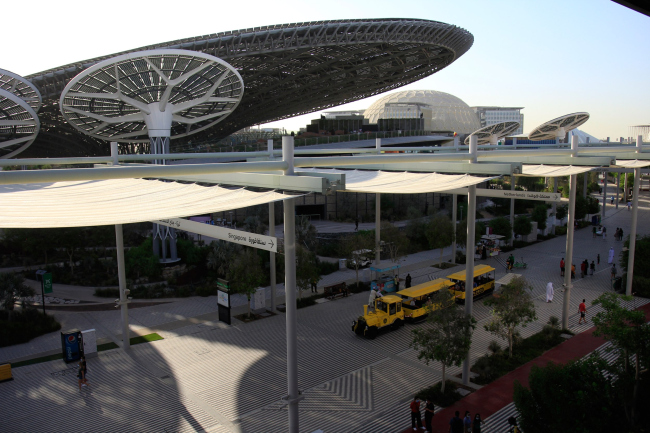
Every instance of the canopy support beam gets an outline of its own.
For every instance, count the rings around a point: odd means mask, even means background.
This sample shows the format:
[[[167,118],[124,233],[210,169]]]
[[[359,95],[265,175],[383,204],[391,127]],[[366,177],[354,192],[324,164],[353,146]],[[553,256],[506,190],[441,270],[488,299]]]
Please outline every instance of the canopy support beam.
[[[115,224],[116,246],[119,289],[119,304],[121,308],[122,334],[123,350],[130,350],[130,336],[128,314],[128,306],[129,300],[127,296],[124,250],[123,237],[123,229],[121,224]]]
[[[631,231],[630,235],[628,259],[628,267],[626,281],[626,295],[631,296],[632,292],[632,286],[634,270],[635,251],[636,243],[636,238],[638,218],[638,209],[641,178],[641,168],[636,168],[634,174],[633,194],[632,213]],[[636,142],[637,150],[640,153],[642,149],[642,136],[639,135]]]
[[[467,234],[466,247],[466,265],[465,298],[465,315],[472,318],[473,308],[474,254],[475,248],[475,231],[476,209],[476,185],[468,186]],[[470,369],[471,363],[469,349],[462,366],[462,383],[467,386],[470,381]],[[470,136],[470,147],[469,151],[472,162],[476,162],[478,136]]]
[[[571,280],[572,257],[573,253],[575,214],[576,191],[577,181],[577,175],[570,175],[570,187],[567,228],[565,268],[563,302],[562,329],[568,329],[570,294],[572,285]],[[571,139],[571,148],[577,150],[578,144],[578,137],[572,134]]]
[[[453,228],[454,240],[452,243],[452,263],[456,263],[456,253],[457,245],[455,237],[456,237],[457,225],[457,204],[458,194],[452,194],[452,216]]]

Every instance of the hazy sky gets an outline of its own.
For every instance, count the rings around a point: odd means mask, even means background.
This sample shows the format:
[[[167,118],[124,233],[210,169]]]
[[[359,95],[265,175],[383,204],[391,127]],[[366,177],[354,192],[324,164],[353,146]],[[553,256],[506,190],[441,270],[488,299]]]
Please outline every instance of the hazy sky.
[[[525,117],[524,133],[538,125],[557,116],[577,111],[588,111],[592,118],[581,128],[598,138],[628,136],[628,125],[650,124],[650,18],[607,0],[566,0],[562,1],[498,0],[408,0],[251,1],[121,1],[39,1],[29,4],[23,3],[18,6],[26,9],[3,21],[4,42],[0,48],[0,67],[24,75],[73,62],[160,42],[230,30],[285,23],[337,19],[376,18],[418,18],[439,21],[465,28],[475,36],[474,45],[466,54],[442,71],[403,88],[436,90],[453,94],[471,105],[523,106]],[[313,114],[277,122],[273,125],[296,130],[318,116]],[[368,107],[379,96],[332,109],[359,109]]]

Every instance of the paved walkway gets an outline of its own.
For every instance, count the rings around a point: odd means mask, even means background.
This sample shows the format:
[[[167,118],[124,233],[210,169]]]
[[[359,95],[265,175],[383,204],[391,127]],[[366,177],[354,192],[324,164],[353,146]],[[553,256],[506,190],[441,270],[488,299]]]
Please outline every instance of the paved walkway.
[[[230,326],[217,321],[216,298],[191,297],[160,305],[129,310],[131,329],[139,333],[158,332],[165,340],[134,346],[128,352],[118,349],[104,352],[89,361],[91,389],[77,390],[74,367],[55,361],[13,369],[15,380],[0,384],[0,407],[4,408],[0,432],[51,432],[54,425],[58,431],[82,432],[139,431],[285,433],[287,429],[286,390],[286,362],[285,317],[281,314],[248,324],[236,321]],[[365,293],[298,310],[299,386],[305,399],[300,402],[300,431],[309,433],[321,428],[326,432],[396,432],[408,425],[408,402],[415,392],[440,380],[442,367],[436,363],[424,364],[409,346],[411,331],[427,324],[409,325],[371,340],[361,339],[350,330],[351,321],[359,315],[367,298]],[[565,238],[559,237],[517,251],[530,265],[523,273],[531,283],[539,320],[520,330],[524,338],[539,331],[550,316],[561,317],[561,294],[552,305],[543,301],[547,281],[561,287],[558,264],[565,253]],[[65,328],[96,329],[99,338],[120,341],[120,312],[114,310],[91,312],[56,311],[55,315]],[[604,291],[610,290],[608,267],[602,264],[595,276],[576,280],[571,295],[570,329],[579,334],[590,327],[577,324],[577,305],[584,297],[589,303]],[[44,352],[60,350],[59,334],[53,333],[24,344],[0,349],[0,360],[34,356]],[[414,284],[434,276],[444,276],[462,269],[458,267],[440,271],[429,266],[438,259],[438,250],[411,255],[403,264],[413,277]],[[578,230],[576,236],[574,260],[593,259],[598,252],[604,258],[611,245],[619,252],[622,244],[612,239],[593,239],[587,230]],[[480,301],[475,304],[474,314],[479,323],[473,338],[470,356],[474,361],[486,352],[489,342],[496,338],[482,329],[482,324],[489,319],[490,310]],[[624,209],[617,211],[608,210],[607,229],[622,226],[628,234],[631,214]],[[354,271],[344,270],[325,277],[321,284],[354,279]],[[650,202],[644,197],[640,222],[650,217]],[[504,275],[503,269],[492,257],[484,263],[496,265],[498,278]],[[637,308],[649,301],[637,298],[628,307]],[[639,225],[640,234],[648,234],[650,225]],[[456,375],[461,369],[449,368],[449,375]]]

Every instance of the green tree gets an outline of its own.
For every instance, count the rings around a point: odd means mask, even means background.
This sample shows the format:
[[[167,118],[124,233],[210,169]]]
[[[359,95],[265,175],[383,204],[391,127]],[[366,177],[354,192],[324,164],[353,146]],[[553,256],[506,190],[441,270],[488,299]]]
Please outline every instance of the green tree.
[[[530,218],[524,215],[521,215],[516,217],[514,221],[513,230],[515,234],[521,236],[525,236],[529,235],[532,231],[532,224]]]
[[[504,240],[507,244],[511,240],[512,236],[512,227],[508,218],[504,217],[499,217],[494,219],[489,222],[489,226],[492,230],[493,234],[504,236]]]
[[[533,221],[537,222],[538,226],[538,229],[542,230],[546,229],[547,225],[546,223],[548,218],[547,213],[547,206],[544,204],[538,204],[533,210],[531,217]]]
[[[438,215],[432,219],[428,225],[426,232],[426,236],[429,242],[430,249],[440,249],[440,254],[439,263],[442,263],[443,249],[446,247],[451,245],[454,241],[454,228],[451,219],[446,215]]]
[[[621,301],[633,301],[632,297],[623,296],[610,292],[606,292],[599,296],[592,304],[601,305],[603,310],[595,315],[592,320],[596,328],[594,335],[603,337],[612,342],[614,346],[621,354],[619,367],[616,372],[621,388],[624,392],[624,402],[625,414],[630,427],[636,425],[640,414],[636,411],[641,378],[642,366],[650,367],[650,324],[646,322],[645,313],[641,310],[630,310],[621,305]],[[634,367],[630,367],[630,355],[634,360]]]
[[[485,330],[508,341],[509,347],[509,356],[512,357],[514,334],[518,326],[525,326],[537,318],[534,304],[531,296],[532,286],[526,281],[524,277],[516,277],[507,285],[503,287],[498,297],[489,298],[484,304],[493,307],[491,320],[484,326]]]
[[[466,246],[467,240],[467,220],[466,219],[458,223],[456,227],[456,231],[455,240],[457,245],[463,248],[467,247]],[[475,224],[475,237],[474,244],[478,243],[486,231],[486,227],[484,223],[478,220]]]
[[[362,265],[362,259],[367,257],[369,254],[372,258],[375,253],[375,248],[374,233],[369,231],[361,231],[353,234],[346,238],[341,245],[344,256],[347,260],[348,263],[352,265],[356,272],[356,282],[358,287],[359,281],[359,276],[358,272]]]
[[[3,308],[9,311],[9,320],[11,320],[11,315],[14,309],[17,300],[22,297],[31,296],[34,294],[34,290],[24,284],[24,277],[20,274],[9,272],[2,272],[0,275],[0,302]]]
[[[556,209],[556,218],[561,221],[563,219],[567,216],[568,212],[568,206],[566,205],[558,205]]]
[[[222,278],[226,278],[229,273],[229,270],[235,256],[242,247],[237,244],[220,240],[218,241],[213,241],[209,246],[210,250],[207,256],[207,267],[217,272]]]
[[[296,244],[300,245],[304,247],[313,252],[315,252],[318,246],[317,231],[308,218],[303,216],[304,217],[296,218]]]
[[[268,225],[263,222],[262,218],[258,215],[253,215],[245,218],[243,225],[243,230],[253,233],[260,234],[264,234],[268,229]]]
[[[57,246],[63,249],[67,255],[71,273],[74,273],[75,262],[74,257],[79,250],[86,246],[87,230],[81,227],[68,227],[64,228],[59,228],[56,233],[56,237],[55,241]]]
[[[320,281],[322,277],[320,276],[319,269],[317,262],[316,254],[310,251],[306,248],[300,245],[296,245],[296,283],[299,293],[299,298],[302,299],[302,292],[305,290],[309,290],[311,283],[315,280],[316,282]]]
[[[250,305],[251,297],[266,280],[266,275],[263,269],[261,259],[254,249],[246,247],[247,248],[241,248],[233,258],[232,263],[229,267],[227,277],[229,281],[231,293],[238,293],[246,295],[248,308],[248,317],[250,318],[251,312]]]
[[[125,252],[125,271],[128,278],[133,279],[137,279],[145,276],[151,279],[159,278],[161,274],[161,266],[159,258],[153,253],[152,239],[148,237],[140,246],[131,248]]]
[[[429,311],[427,321],[430,326],[426,328],[413,330],[413,341],[409,345],[419,352],[418,359],[424,359],[427,365],[433,360],[442,363],[442,379],[441,390],[444,394],[445,387],[447,366],[460,366],[466,357],[471,345],[471,338],[477,322],[473,317],[465,315],[463,311],[455,304],[453,295],[447,290],[436,291],[432,298],[432,305],[451,305],[450,307],[431,311],[431,307],[427,307]]]
[[[407,219],[408,221],[405,230],[405,232],[409,242],[413,245],[419,246],[424,248],[428,247],[428,240],[422,234],[426,232],[426,228],[429,220],[423,217],[422,213],[416,207],[409,207],[407,211]]]
[[[405,255],[408,244],[408,240],[404,232],[390,222],[382,222],[380,232],[383,243],[383,247],[387,250],[391,262],[398,264]]]
[[[640,296],[646,297],[650,297],[650,236],[646,235],[641,237],[637,236],[635,248],[634,271],[632,290]],[[624,248],[621,254],[620,264],[621,268],[626,273],[622,276],[625,283],[627,279],[627,272],[629,260],[629,245],[630,241],[629,236],[624,243]]]
[[[529,388],[524,387],[516,380],[514,386],[514,401],[521,420],[521,428],[527,433],[570,432],[603,433],[628,431],[621,426],[621,421],[624,416],[621,409],[615,402],[617,398],[612,378],[602,373],[607,367],[607,362],[596,356],[563,365],[549,364],[543,367],[533,366],[528,378]]]

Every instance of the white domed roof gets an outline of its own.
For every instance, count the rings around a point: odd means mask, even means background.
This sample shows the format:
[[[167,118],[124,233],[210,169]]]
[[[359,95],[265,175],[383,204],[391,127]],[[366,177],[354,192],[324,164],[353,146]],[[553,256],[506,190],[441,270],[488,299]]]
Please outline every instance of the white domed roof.
[[[418,106],[422,108],[431,110],[432,118],[432,131],[452,131],[461,134],[468,134],[480,129],[480,123],[476,114],[464,101],[450,94],[431,90],[409,90],[391,93],[376,101],[364,112],[364,116],[369,119],[369,123],[377,123],[378,119],[393,118],[415,118]]]

